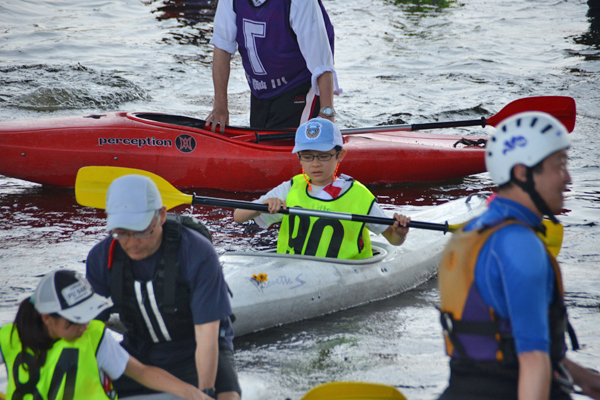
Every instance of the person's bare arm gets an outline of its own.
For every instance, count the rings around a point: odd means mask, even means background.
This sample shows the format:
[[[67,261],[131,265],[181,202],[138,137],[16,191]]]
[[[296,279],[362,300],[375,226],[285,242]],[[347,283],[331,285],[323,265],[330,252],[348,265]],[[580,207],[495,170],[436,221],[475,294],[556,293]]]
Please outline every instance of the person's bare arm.
[[[518,354],[519,368],[518,395],[519,400],[548,400],[550,391],[551,373],[551,365],[549,355],[541,351],[531,351]]]
[[[566,358],[562,362],[573,378],[575,384],[581,387],[583,393],[589,397],[595,399],[600,399],[600,374],[597,372],[584,367]]]
[[[242,223],[250,220],[255,218],[260,215],[260,212],[251,210],[239,209],[235,209],[233,214],[233,218],[235,222]],[[273,214],[279,212],[282,207],[285,209],[288,208],[285,201],[275,197],[264,200],[262,204],[267,204],[268,206],[269,213]]]
[[[170,393],[182,398],[190,400],[210,400],[211,398],[203,393],[200,389],[192,385],[182,381],[164,370],[159,368],[143,364],[130,355],[124,374],[132,379],[149,388],[157,391]]]
[[[333,103],[334,81],[333,74],[330,70],[320,75],[317,79],[317,84],[319,88],[320,96],[319,94],[320,108],[324,107],[329,106],[333,108]],[[328,118],[321,114],[318,115],[321,117],[326,118],[335,123],[335,116],[333,116]]]
[[[410,222],[410,217],[395,213],[394,217],[397,221],[392,225],[385,230],[382,234],[388,241],[392,245],[398,246],[404,243],[409,230],[407,226],[408,222]]]
[[[215,46],[213,56],[213,68],[212,73],[214,89],[214,100],[213,109],[206,119],[206,126],[211,128],[214,133],[216,126],[219,125],[222,134],[224,131],[225,125],[229,125],[229,117],[227,91],[230,74],[230,70],[231,54]]]
[[[220,320],[207,323],[195,325],[196,349],[195,357],[199,384],[199,389],[210,389],[214,387],[216,378],[217,370],[219,348],[218,347],[218,340]]]
[[[240,224],[253,219],[259,216],[261,212],[251,210],[241,209],[235,209],[233,213],[233,218],[235,222],[240,223]]]

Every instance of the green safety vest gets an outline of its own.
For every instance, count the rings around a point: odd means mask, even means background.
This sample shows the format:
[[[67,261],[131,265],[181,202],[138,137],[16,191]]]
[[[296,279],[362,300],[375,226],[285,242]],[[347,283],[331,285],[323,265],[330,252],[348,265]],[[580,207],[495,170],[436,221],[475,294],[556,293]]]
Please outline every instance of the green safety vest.
[[[293,215],[285,215],[282,221],[278,239],[277,253],[298,254],[346,259],[361,259],[373,256],[372,248],[369,233],[364,223],[335,219]],[[308,194],[308,185],[301,173],[292,179],[292,187],[286,200],[287,207],[299,207],[316,210],[340,212],[367,215],[376,199],[373,195],[365,186],[354,180],[350,189],[337,198],[330,200],[323,200],[312,197]]]
[[[83,336],[72,342],[61,339],[55,342],[53,346],[47,353],[46,363],[40,367],[36,365],[35,356],[29,348],[22,354],[23,350],[17,330],[13,330],[13,324],[8,324],[0,328],[0,347],[8,372],[7,399],[16,400],[34,400],[115,399],[116,395],[107,376],[100,372],[97,365],[96,352],[105,332],[105,324],[99,321],[92,320]],[[103,382],[108,389],[108,395],[104,388]]]

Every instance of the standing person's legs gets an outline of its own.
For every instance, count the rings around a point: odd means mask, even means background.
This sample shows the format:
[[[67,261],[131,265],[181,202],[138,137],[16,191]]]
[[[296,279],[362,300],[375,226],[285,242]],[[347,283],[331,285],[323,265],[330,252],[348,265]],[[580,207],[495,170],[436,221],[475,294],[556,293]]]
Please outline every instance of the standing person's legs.
[[[251,94],[250,115],[250,127],[257,129],[264,129],[266,125],[269,116],[269,112],[272,101],[271,99],[260,99]]]
[[[318,115],[319,109],[319,98],[312,93],[310,81],[289,90],[275,97],[267,99],[260,99],[252,95],[251,99],[250,124],[251,128],[270,129],[297,128],[302,122]]]

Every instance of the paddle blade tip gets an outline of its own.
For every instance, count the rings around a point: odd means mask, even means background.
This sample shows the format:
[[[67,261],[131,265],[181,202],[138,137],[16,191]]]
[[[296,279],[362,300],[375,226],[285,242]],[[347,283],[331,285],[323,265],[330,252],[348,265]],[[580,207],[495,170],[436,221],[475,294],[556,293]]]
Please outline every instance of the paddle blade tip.
[[[545,235],[539,235],[544,242],[549,252],[555,257],[557,257],[561,249],[564,235],[564,229],[563,225],[559,223],[555,223],[546,218],[542,221],[546,229]]]
[[[96,178],[100,172],[99,167],[83,167],[78,170],[75,185],[75,195],[77,203],[85,207],[106,208],[106,190],[107,186]]]
[[[315,387],[307,392],[307,394],[300,400],[392,400],[406,400],[406,397],[399,391],[395,387],[381,384],[357,382],[329,382]]]
[[[569,133],[574,130],[576,119],[576,104],[574,98],[567,96],[535,96],[533,97],[522,98],[511,102],[495,115],[486,119],[487,125],[496,126],[503,120],[515,114],[528,111],[538,111],[547,113],[557,118],[567,129]]]
[[[106,195],[109,187],[114,179],[127,175],[141,175],[150,178],[156,185],[162,197],[163,205],[168,209],[184,204],[192,204],[193,196],[182,193],[162,177],[148,171],[138,169],[130,168],[106,166],[86,166],[78,170],[75,186],[76,201],[83,206],[106,209]]]

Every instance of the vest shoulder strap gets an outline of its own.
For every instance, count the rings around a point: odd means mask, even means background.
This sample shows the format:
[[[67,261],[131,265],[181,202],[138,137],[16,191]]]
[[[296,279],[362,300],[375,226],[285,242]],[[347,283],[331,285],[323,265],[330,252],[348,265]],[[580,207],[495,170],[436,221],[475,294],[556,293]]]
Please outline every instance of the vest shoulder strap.
[[[110,272],[110,291],[114,306],[115,312],[120,312],[123,302],[123,287],[124,281],[123,276],[124,272],[123,271],[127,257],[124,251],[121,249],[117,239],[113,239],[109,249],[108,264],[108,268]]]
[[[179,274],[178,254],[182,225],[198,232],[205,237],[212,243],[212,237],[206,226],[194,217],[190,216],[185,216],[173,213],[168,213],[166,222],[163,226],[163,242],[165,247],[163,255],[164,263],[164,280],[163,297],[164,311],[168,313],[173,313],[177,311],[175,307],[175,301],[177,281]]]
[[[164,268],[163,309],[165,312],[172,313],[176,312],[175,303],[176,282],[179,274],[179,266],[177,258],[181,236],[182,218],[179,214],[168,214],[167,219],[163,227],[163,241],[164,249],[163,258],[159,263],[164,260]]]
[[[164,267],[164,290],[163,295],[165,312],[175,312],[175,296],[177,283],[177,279],[179,275],[179,265],[177,259],[182,226],[185,226],[198,232],[212,242],[212,238],[210,233],[206,226],[192,216],[183,216],[173,213],[169,213],[163,227],[163,241],[164,251],[158,267]],[[124,267],[128,261],[128,257],[118,244],[118,240],[114,239],[110,246],[109,255],[109,263],[108,267],[111,271],[110,275],[111,293],[112,300],[118,312],[123,303]]]

